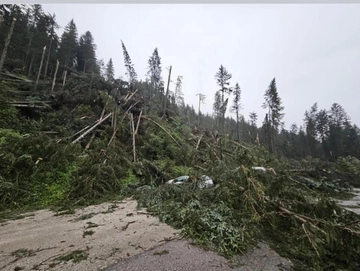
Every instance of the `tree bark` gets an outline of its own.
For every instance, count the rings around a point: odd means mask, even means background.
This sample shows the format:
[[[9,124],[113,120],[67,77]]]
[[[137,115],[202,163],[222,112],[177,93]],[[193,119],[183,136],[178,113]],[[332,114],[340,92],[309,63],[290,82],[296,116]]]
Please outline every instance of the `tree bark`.
[[[113,114],[111,113],[108,114],[108,115],[98,122],[84,133],[72,142],[72,144],[76,143],[77,142],[87,135],[89,133],[92,131],[99,125],[107,119]]]
[[[51,92],[53,92],[55,84],[57,73],[59,66],[59,61],[57,60],[56,68],[55,71],[52,85]]]
[[[66,68],[64,76],[63,83],[62,85],[64,86],[66,82],[67,70]]]
[[[171,76],[171,74],[172,66],[170,66],[168,79],[166,93],[164,101],[163,116],[164,118],[165,114],[167,105],[167,101],[169,93],[169,87]]]
[[[5,44],[0,60],[0,76],[1,78],[1,73],[6,57],[8,48],[10,44],[11,38],[14,28],[16,20],[16,18],[13,18],[13,19],[8,35],[6,39]]]
[[[45,57],[46,46],[44,46],[41,60],[39,69],[35,85],[35,90],[36,90],[39,80],[41,72],[42,67],[43,65],[44,55]]]
[[[130,123],[132,132],[133,146],[133,161],[136,162],[136,146],[135,135],[135,131],[134,118],[132,113],[130,114],[131,120],[131,125]]]
[[[47,73],[49,61],[50,59],[51,49],[52,43],[52,39],[51,37],[49,48],[47,59],[45,67],[44,76],[44,80],[46,80]]]

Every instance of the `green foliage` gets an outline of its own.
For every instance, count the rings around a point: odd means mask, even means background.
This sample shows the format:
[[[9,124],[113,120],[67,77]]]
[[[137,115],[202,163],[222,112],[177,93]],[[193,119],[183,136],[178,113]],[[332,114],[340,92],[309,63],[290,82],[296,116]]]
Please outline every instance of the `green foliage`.
[[[77,263],[88,258],[88,250],[75,250],[64,255],[60,256],[53,260],[56,262],[65,262],[72,261],[75,263]]]
[[[175,186],[167,185],[138,191],[136,196],[141,207],[145,207],[159,216],[160,220],[182,230],[183,235],[194,239],[200,244],[215,249],[222,254],[229,257],[238,253],[243,253],[259,239],[266,239],[281,255],[291,258],[299,270],[334,270],[342,267],[356,270],[360,244],[359,227],[350,221],[358,220],[358,216],[342,209],[333,201],[328,198],[328,191],[306,182],[298,181],[285,170],[290,167],[287,162],[275,158],[262,148],[254,148],[238,150],[234,159],[229,156],[222,161],[208,161],[206,165],[207,172],[216,182],[219,186],[204,190],[199,190],[195,183],[186,184]],[[249,167],[260,164],[276,168],[277,175],[252,171]],[[346,243],[353,244],[345,250],[341,248]],[[326,188],[334,190],[329,183]]]

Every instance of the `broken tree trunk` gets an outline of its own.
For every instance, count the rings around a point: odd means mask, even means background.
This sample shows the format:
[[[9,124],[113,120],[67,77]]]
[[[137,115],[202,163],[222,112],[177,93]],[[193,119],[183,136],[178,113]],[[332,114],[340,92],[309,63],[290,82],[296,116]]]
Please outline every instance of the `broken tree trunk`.
[[[196,146],[196,150],[197,150],[203,137],[203,135],[201,135],[198,141]]]
[[[108,115],[98,122],[84,133],[81,135],[70,144],[73,144],[77,142],[83,138],[92,131],[99,125],[102,123],[112,115],[112,113],[109,113]]]
[[[35,90],[36,90],[39,80],[43,64],[44,56],[45,56],[46,46],[45,47],[44,45],[43,50],[42,56],[39,69],[35,85]]]
[[[62,87],[63,86],[64,86],[66,82],[67,70],[65,70],[63,81]]]
[[[132,112],[130,115],[131,122],[131,126],[133,141],[133,162],[136,162],[136,148],[135,135],[135,131],[134,118]]]
[[[135,134],[139,133],[138,132],[139,127],[141,118],[142,116],[142,111],[141,111],[138,117],[137,125],[135,130]]]
[[[15,21],[16,23],[16,18],[13,18],[13,21],[10,28],[8,35],[6,39],[5,44],[0,60],[0,78],[1,76],[1,72],[6,58],[7,52],[11,39],[12,34],[14,29]]]
[[[163,114],[162,118],[163,116],[164,118],[166,111],[167,104],[167,100],[169,93],[169,87],[171,76],[171,74],[172,66],[170,66],[168,79],[166,93],[164,99]]]
[[[51,50],[52,42],[52,38],[51,36],[50,42],[49,49],[47,57],[47,59],[44,72],[44,80],[46,80],[47,73],[49,61],[50,59]]]
[[[99,121],[102,120],[105,114],[106,106],[108,102],[109,98],[109,97],[108,95],[107,101],[102,111]],[[91,145],[91,144],[95,137],[95,133],[93,133],[92,136],[89,141],[85,148],[85,149],[89,149]]]
[[[28,69],[28,73],[27,75],[29,78],[32,74],[33,65],[35,61],[37,55],[38,54],[34,53],[31,58],[30,65]]]
[[[57,62],[54,76],[52,85],[51,92],[53,92],[55,84],[57,74],[59,66],[59,62],[57,59]]]

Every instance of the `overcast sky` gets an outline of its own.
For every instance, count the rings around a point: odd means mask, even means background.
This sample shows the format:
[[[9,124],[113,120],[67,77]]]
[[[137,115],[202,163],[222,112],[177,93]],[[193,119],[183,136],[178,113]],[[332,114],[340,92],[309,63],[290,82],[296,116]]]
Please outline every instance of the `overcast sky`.
[[[124,41],[139,77],[144,80],[147,68],[147,61],[156,46],[162,61],[164,82],[168,81],[166,67],[173,65],[171,89],[174,89],[177,75],[182,75],[185,102],[197,108],[196,92],[207,95],[206,104],[202,105],[203,111],[211,113],[215,93],[218,88],[214,76],[222,64],[232,75],[231,84],[238,82],[242,90],[243,115],[248,119],[249,112],[254,111],[259,115],[258,125],[263,121],[266,112],[262,109],[263,95],[271,80],[275,77],[279,94],[285,107],[285,127],[289,128],[292,123],[303,124],[304,112],[317,102],[320,109],[330,109],[332,103],[336,102],[343,106],[355,124],[360,125],[360,116],[357,109],[359,105],[360,93],[360,5],[288,4],[277,5],[213,4],[203,5],[117,4],[43,4],[44,11],[56,14],[57,21],[62,28],[73,18],[77,26],[79,36],[89,30],[93,35],[97,48],[97,57],[103,59],[107,64],[109,57],[113,59],[116,77],[121,76],[126,77],[120,40]]]

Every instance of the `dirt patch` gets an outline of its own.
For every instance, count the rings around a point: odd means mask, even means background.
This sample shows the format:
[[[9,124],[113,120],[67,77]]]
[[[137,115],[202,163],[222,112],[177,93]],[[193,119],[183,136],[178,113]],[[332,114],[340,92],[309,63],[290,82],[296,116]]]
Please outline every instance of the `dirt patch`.
[[[272,250],[265,244],[259,244],[259,247],[253,249],[243,256],[237,257],[230,262],[226,259],[211,251],[206,251],[198,247],[191,245],[190,241],[182,240],[172,241],[117,263],[102,270],[103,271],[143,271],[147,270],[168,271],[228,271],[232,270],[237,271],[271,271],[290,270],[292,265],[290,261],[280,257],[277,253]]]
[[[136,210],[137,202],[132,200],[115,203],[105,203],[78,210],[73,214],[59,215],[55,216],[53,211],[47,210],[35,211],[33,216],[25,216],[19,220],[9,220],[0,227],[0,270],[47,270],[51,267],[51,270],[97,270],[115,263],[120,259],[127,258],[159,245],[165,241],[178,237],[180,232],[165,224],[160,223],[158,219],[147,214],[145,210]]]

